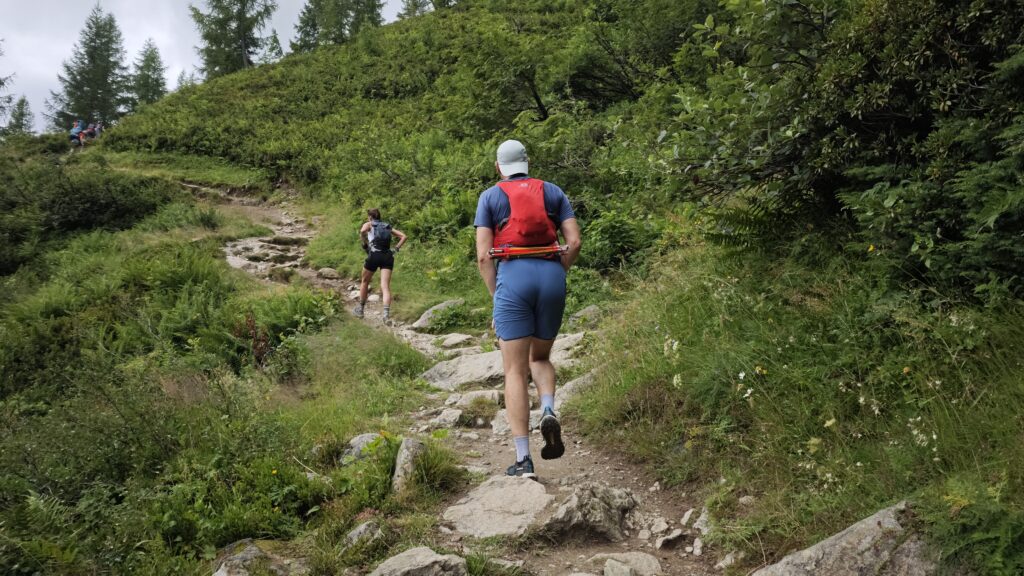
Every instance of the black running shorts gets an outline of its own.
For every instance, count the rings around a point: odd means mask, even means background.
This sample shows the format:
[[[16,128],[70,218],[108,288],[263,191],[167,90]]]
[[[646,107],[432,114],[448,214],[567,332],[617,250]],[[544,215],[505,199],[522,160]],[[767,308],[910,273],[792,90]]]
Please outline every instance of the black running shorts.
[[[393,270],[394,264],[394,255],[389,251],[371,251],[366,259],[364,263],[364,268],[372,272],[382,269]]]

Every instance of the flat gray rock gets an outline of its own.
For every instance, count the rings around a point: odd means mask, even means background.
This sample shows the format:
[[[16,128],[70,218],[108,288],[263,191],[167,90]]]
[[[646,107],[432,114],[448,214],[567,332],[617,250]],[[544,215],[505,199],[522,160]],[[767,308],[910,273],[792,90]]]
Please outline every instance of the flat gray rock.
[[[607,562],[609,560],[614,560],[628,566],[635,572],[637,576],[656,576],[662,574],[662,569],[659,560],[655,557],[651,555],[639,552],[629,552],[625,553],[609,553],[597,554],[590,559],[591,563]]]
[[[489,390],[481,390],[469,391],[462,394],[454,405],[459,408],[465,408],[470,406],[475,402],[483,401],[489,404],[499,406],[503,404],[503,400],[504,394],[498,390],[493,389]]]
[[[473,337],[469,335],[457,333],[453,333],[446,336],[440,345],[445,348],[455,348],[473,340]]]
[[[424,312],[417,321],[412,324],[412,328],[421,330],[429,327],[431,322],[437,313],[443,310],[451,307],[460,306],[465,303],[464,299],[452,299],[433,306]]]
[[[317,275],[319,278],[335,280],[342,278],[336,269],[325,267],[317,270]]]
[[[266,573],[268,569],[271,573],[281,576],[304,576],[309,573],[309,568],[303,559],[285,558],[267,550],[267,542],[246,539],[225,547],[221,552],[221,559],[216,562],[218,568],[212,576],[247,576]]]
[[[445,408],[442,412],[430,420],[430,426],[437,428],[449,428],[457,426],[458,423],[462,416],[463,411],[455,408]]]
[[[636,571],[629,565],[614,559],[607,559],[603,572],[603,576],[636,576]]]
[[[543,485],[531,479],[503,476],[494,476],[483,483],[456,504],[445,511],[442,518],[453,524],[456,530],[464,535],[480,538],[495,536],[521,536],[555,497],[547,494]]]
[[[425,444],[418,440],[411,438],[404,438],[401,444],[396,458],[394,474],[392,480],[392,492],[397,493],[401,492],[408,487],[414,475],[416,459],[426,450]]]
[[[555,397],[555,410],[559,411],[564,403],[578,395],[588,387],[594,383],[595,379],[594,373],[590,372],[566,383],[560,386],[556,386]]]
[[[545,533],[559,538],[581,536],[589,538],[596,537],[615,542],[625,539],[623,524],[627,513],[639,504],[630,490],[609,487],[589,482],[575,488],[569,498],[564,501],[544,524],[541,530]]]
[[[804,550],[788,555],[776,564],[758,570],[753,576],[809,576],[823,574],[834,576],[929,576],[938,573],[939,553],[926,544],[918,534],[908,533],[904,527],[909,512],[905,501],[883,510]]]
[[[376,520],[369,520],[359,525],[350,531],[346,536],[346,546],[369,545],[378,541],[384,537],[384,534]]]
[[[466,560],[456,555],[443,555],[438,554],[428,547],[418,547],[406,551],[383,562],[369,576],[465,576],[467,572]]]
[[[492,434],[499,435],[506,435],[511,433],[511,429],[507,421],[507,412],[504,408],[497,411],[491,424]],[[532,430],[539,428],[539,424],[543,414],[541,410],[530,410],[529,429]]]
[[[500,349],[491,352],[465,355],[438,363],[420,376],[435,388],[450,391],[456,391],[467,385],[494,383],[501,381],[503,377],[502,359]],[[551,352],[551,359],[555,366],[571,364],[574,350],[582,341],[584,333],[568,334],[556,340]]]

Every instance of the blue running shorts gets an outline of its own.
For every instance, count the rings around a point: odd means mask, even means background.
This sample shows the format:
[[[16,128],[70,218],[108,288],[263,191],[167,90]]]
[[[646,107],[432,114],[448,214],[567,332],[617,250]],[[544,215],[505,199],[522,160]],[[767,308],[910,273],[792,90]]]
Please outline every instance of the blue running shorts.
[[[566,273],[560,261],[536,258],[521,258],[499,262],[497,268],[497,286],[493,301],[493,313],[497,337],[506,341],[529,337],[552,341],[557,335],[561,325],[566,295]]]

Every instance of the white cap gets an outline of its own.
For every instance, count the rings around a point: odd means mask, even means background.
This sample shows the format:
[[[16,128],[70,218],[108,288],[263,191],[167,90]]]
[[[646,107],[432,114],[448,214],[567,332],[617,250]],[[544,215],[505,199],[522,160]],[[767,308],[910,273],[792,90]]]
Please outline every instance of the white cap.
[[[527,153],[524,145],[518,141],[514,140],[507,140],[499,145],[497,152],[497,162],[500,171],[503,176],[508,177],[517,174],[528,174],[529,168],[529,163]]]

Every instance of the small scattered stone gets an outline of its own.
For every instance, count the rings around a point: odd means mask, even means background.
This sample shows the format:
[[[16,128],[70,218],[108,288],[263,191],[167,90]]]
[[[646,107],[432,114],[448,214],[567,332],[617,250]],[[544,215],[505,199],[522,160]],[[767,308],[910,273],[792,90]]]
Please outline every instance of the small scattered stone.
[[[729,552],[722,560],[717,563],[714,567],[719,570],[724,570],[743,558],[743,553]]]
[[[457,425],[462,416],[462,410],[451,408],[446,408],[437,416],[430,420],[430,425],[441,428],[449,428]]]
[[[656,492],[661,490],[660,482],[656,482],[648,489],[650,493],[651,492]]]
[[[413,477],[416,459],[426,451],[426,445],[421,441],[411,438],[404,438],[401,444],[396,458],[394,475],[392,481],[392,492],[398,493],[404,490],[408,485]]]
[[[610,559],[618,561],[631,567],[637,576],[656,576],[662,574],[662,570],[661,565],[658,559],[652,555],[640,552],[625,552],[623,553],[606,553],[598,554],[590,558],[591,563],[606,561]]]
[[[473,340],[472,336],[465,334],[453,333],[445,337],[441,344],[442,347],[447,348],[454,348]]]
[[[686,546],[683,550],[687,553],[692,553],[694,549],[695,548],[691,545],[692,546]]]
[[[742,506],[752,506],[755,502],[755,497],[751,495],[746,495],[738,498],[738,503]]]
[[[710,529],[710,516],[706,507],[703,507],[701,511],[700,515],[693,525],[694,529],[700,532],[701,535],[706,535]]]
[[[317,276],[324,279],[330,279],[334,280],[342,278],[336,269],[325,267],[321,268],[317,271]]]
[[[653,534],[660,534],[666,532],[669,528],[669,527],[665,519],[659,517],[651,524],[650,529]]]
[[[681,526],[685,528],[688,524],[690,519],[695,511],[695,509],[690,508],[683,516],[680,522]]]
[[[693,548],[692,552],[694,556],[701,556],[703,552],[703,543],[702,538],[698,537],[694,539]]]
[[[651,533],[649,530],[643,529],[644,530],[640,530],[637,537],[641,540],[649,540],[651,537]]]

